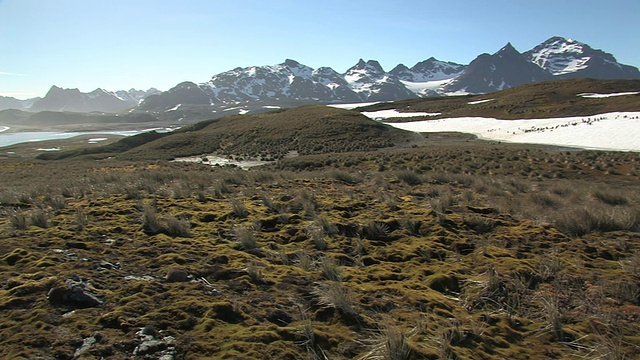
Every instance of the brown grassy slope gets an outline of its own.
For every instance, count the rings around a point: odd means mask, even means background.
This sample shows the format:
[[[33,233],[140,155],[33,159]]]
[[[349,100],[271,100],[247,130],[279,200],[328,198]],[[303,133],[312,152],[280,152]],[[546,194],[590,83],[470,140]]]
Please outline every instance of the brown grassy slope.
[[[358,109],[369,111],[388,109],[396,109],[400,111],[411,112],[417,111],[435,113],[443,114],[433,118],[475,116],[508,119],[542,118],[572,116],[584,116],[615,111],[640,111],[640,95],[633,95],[596,99],[584,98],[576,95],[583,93],[611,93],[640,91],[640,80],[612,80],[573,79],[567,80],[550,81],[533,83],[498,92],[480,95],[457,97],[427,98],[406,100],[389,103],[378,104]],[[494,98],[494,100],[479,104],[468,104],[469,102]],[[406,119],[398,119],[398,121],[411,121]]]
[[[322,106],[310,105],[291,109],[247,116],[232,116],[213,121],[206,126],[196,125],[197,131],[183,131],[139,147],[123,156],[127,158],[155,158],[160,154],[162,158],[171,158],[179,156],[196,155],[214,152],[252,157],[267,156],[279,158],[292,151],[296,151],[301,154],[326,153],[372,150],[392,146],[396,143],[404,142],[414,137],[411,133],[397,130],[369,119],[355,112]]]
[[[371,120],[356,112],[323,106],[309,105],[292,109],[269,112],[264,114],[231,116],[219,119],[201,122],[146,143],[136,143],[135,148],[123,146],[119,147],[119,143],[111,144],[105,148],[91,150],[92,156],[116,156],[122,159],[136,160],[145,159],[172,159],[176,157],[213,153],[251,157],[280,158],[293,151],[303,154],[334,153],[349,151],[363,151],[383,148],[405,143],[415,138],[415,134],[397,129]],[[77,151],[73,154],[64,153],[44,155],[50,158],[58,158],[78,155]]]
[[[625,217],[636,213],[640,201],[635,170],[639,158],[628,153],[527,151],[515,146],[487,147],[483,149],[426,147],[365,154],[344,154],[328,169],[306,172],[252,170],[248,172],[174,163],[66,162],[0,162],[0,286],[0,358],[72,359],[84,345],[92,342],[78,358],[140,359],[174,355],[176,359],[239,358],[315,359],[390,358],[410,359],[603,358],[612,353],[631,359],[640,347],[638,335],[640,256],[639,220]],[[104,305],[70,311],[72,306],[48,301],[47,292],[75,275],[89,283]],[[588,209],[604,221],[616,216],[621,227],[614,229],[603,223],[581,235],[573,234],[560,215],[566,212],[580,226],[580,209]],[[165,275],[184,269],[195,281],[168,282]],[[139,330],[145,326],[159,343],[143,349]],[[560,179],[580,171],[592,171],[588,181]],[[149,231],[152,214],[158,218],[159,232]],[[361,163],[342,163],[342,159],[364,158]],[[253,236],[257,249],[245,246]],[[45,216],[47,227],[34,225]],[[170,223],[182,224],[183,230],[168,227]],[[407,356],[392,357],[394,348]],[[551,167],[557,177],[544,176]],[[612,172],[599,165],[611,162]],[[22,228],[20,216],[29,219]],[[386,171],[367,170],[382,166]]]

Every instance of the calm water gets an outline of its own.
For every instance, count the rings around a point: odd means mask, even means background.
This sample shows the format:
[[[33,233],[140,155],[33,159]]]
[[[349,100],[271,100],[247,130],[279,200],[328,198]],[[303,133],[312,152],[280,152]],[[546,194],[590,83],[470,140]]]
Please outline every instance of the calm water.
[[[28,142],[65,139],[81,135],[113,135],[130,136],[153,130],[160,132],[165,132],[174,130],[176,129],[150,129],[142,130],[120,131],[101,131],[79,132],[51,132],[47,131],[33,132],[4,133],[1,131],[9,129],[0,125],[0,147],[10,146],[11,145]]]

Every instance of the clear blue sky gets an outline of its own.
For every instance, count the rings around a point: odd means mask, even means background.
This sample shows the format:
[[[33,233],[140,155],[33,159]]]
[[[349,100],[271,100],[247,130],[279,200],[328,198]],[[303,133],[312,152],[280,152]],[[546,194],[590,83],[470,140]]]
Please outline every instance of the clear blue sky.
[[[378,60],[387,71],[399,63],[411,66],[432,56],[441,60],[468,63],[481,53],[493,53],[510,41],[521,53],[555,35],[572,38],[611,53],[622,63],[640,67],[640,1],[636,0],[489,0],[485,1],[455,0],[407,0],[385,1],[377,0],[91,0],[0,0],[0,95],[24,98],[44,95],[52,85],[89,91],[100,87],[110,90],[156,87],[164,91],[183,81],[205,82],[216,74],[240,66],[277,64],[289,57],[311,67],[329,66],[342,73],[361,58]]]

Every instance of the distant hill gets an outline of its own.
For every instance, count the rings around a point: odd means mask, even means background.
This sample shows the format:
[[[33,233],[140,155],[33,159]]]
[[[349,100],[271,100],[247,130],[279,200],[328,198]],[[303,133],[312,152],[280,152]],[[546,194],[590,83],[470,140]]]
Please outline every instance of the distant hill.
[[[138,142],[129,138],[120,140],[136,146],[121,146],[115,143],[103,148],[91,149],[92,154],[106,154],[123,159],[172,159],[176,157],[198,155],[213,153],[243,157],[270,159],[282,158],[289,154],[315,154],[373,150],[407,143],[417,136],[413,133],[400,130],[372,120],[356,112],[317,105],[305,105],[297,108],[253,115],[237,115],[201,122],[178,130],[172,133],[148,137],[149,142]],[[87,154],[87,152],[61,153],[44,154],[42,158],[60,158]],[[143,137],[133,137],[139,139]]]
[[[85,155],[90,155],[100,158],[109,156],[132,160],[166,159],[214,153],[218,155],[265,159],[279,159],[291,154],[308,155],[373,150],[410,144],[417,138],[415,134],[399,130],[366,117],[358,112],[394,109],[400,112],[418,112],[441,113],[427,118],[434,119],[449,117],[490,117],[504,119],[518,119],[572,116],[585,116],[616,111],[640,111],[640,95],[634,93],[640,91],[640,80],[614,80],[568,79],[532,83],[489,94],[468,96],[411,99],[376,104],[351,110],[346,110],[318,105],[306,105],[288,109],[281,109],[259,114],[233,115],[200,122],[167,134],[143,134],[105,146],[83,151],[48,153],[40,155],[42,159],[55,159]],[[630,93],[630,95],[605,97],[593,94],[613,94]],[[14,117],[25,113],[8,110],[0,113],[0,122],[4,112],[12,112]],[[397,118],[398,121],[424,120],[423,118]],[[393,118],[384,122],[394,122]]]
[[[113,114],[69,112],[49,111],[41,111],[36,113],[12,109],[0,110],[0,124],[44,128],[59,126],[75,125],[79,127],[91,125],[153,123],[159,121],[156,117],[150,114],[142,113]]]
[[[417,112],[440,113],[440,115],[428,118],[433,119],[455,117],[489,117],[503,119],[524,119],[575,116],[584,116],[615,111],[640,111],[640,95],[615,96],[611,97],[589,97],[588,93],[609,94],[640,91],[640,80],[606,80],[584,79],[568,79],[532,83],[488,94],[453,97],[423,98],[398,101],[390,103],[381,103],[357,109],[363,111],[373,111],[395,109],[401,112]],[[398,118],[398,122],[412,121],[407,118]]]
[[[152,88],[146,91],[133,89],[110,92],[99,88],[89,93],[84,93],[76,89],[64,89],[53,85],[44,97],[25,100],[20,100],[9,97],[0,97],[0,110],[9,109],[27,110],[36,112],[41,111],[93,112],[104,112],[115,113],[135,107],[145,98],[150,95],[159,93],[159,90]]]

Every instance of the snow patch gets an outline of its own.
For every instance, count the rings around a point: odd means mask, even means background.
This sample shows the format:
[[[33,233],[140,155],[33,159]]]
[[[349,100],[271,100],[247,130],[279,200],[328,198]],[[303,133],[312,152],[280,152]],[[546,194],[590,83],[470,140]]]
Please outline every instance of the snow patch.
[[[577,96],[585,98],[606,98],[619,96],[632,95],[636,95],[640,94],[640,91],[636,92],[628,92],[612,93],[608,94],[590,93],[586,93],[578,94]]]
[[[100,137],[102,138],[92,138],[88,139],[88,143],[90,144],[94,144],[99,142],[108,140],[108,138],[104,137]]]
[[[53,151],[59,151],[62,149],[55,147],[57,148],[38,148],[35,150],[40,151],[44,151],[48,152]]]
[[[174,107],[165,111],[166,112],[174,111],[178,110],[181,106],[183,104],[179,104]]]
[[[356,103],[336,104],[331,104],[326,106],[337,108],[350,110],[353,109],[360,107],[368,106],[376,104],[381,102],[365,102],[361,103]]]
[[[370,118],[375,120],[379,120],[388,118],[409,117],[433,116],[437,116],[441,114],[441,113],[412,112],[399,112],[394,109],[390,110],[381,110],[373,112],[362,112],[362,114]]]
[[[531,143],[575,147],[589,149],[624,151],[640,151],[640,112],[613,112],[593,116],[539,119],[513,120],[501,120],[493,118],[467,117],[420,121],[405,123],[389,123],[389,125],[400,129],[418,132],[460,132],[473,134],[482,139],[518,143]]]
[[[449,79],[428,81],[422,82],[413,82],[401,80],[400,81],[407,89],[414,93],[418,95],[422,95],[430,91],[438,92],[440,90],[445,86],[455,80],[450,78]]]
[[[6,131],[10,129],[10,127],[6,126],[0,126],[0,132],[2,132]]]
[[[468,102],[469,105],[473,105],[478,104],[489,102],[494,100],[493,98],[491,99],[480,100]]]

